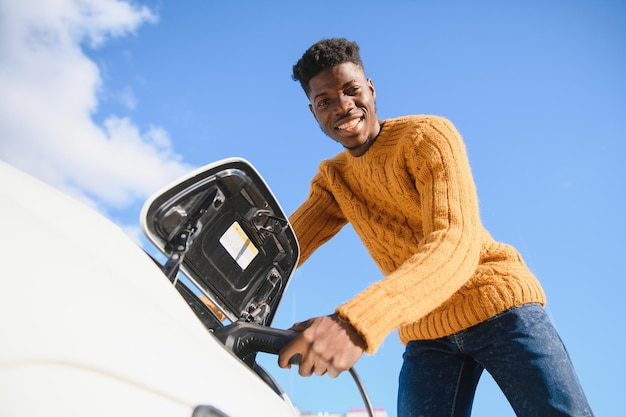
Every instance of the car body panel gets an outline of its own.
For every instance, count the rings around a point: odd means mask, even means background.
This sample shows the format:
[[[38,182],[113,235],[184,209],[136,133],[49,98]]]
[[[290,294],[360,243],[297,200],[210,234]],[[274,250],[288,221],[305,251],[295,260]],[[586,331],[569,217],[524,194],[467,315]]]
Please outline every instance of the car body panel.
[[[287,397],[278,394],[245,364],[225,349],[201,323],[152,259],[117,226],[96,212],[62,193],[6,164],[0,162],[0,228],[4,236],[0,243],[3,265],[0,294],[0,415],[13,417],[47,415],[68,417],[90,415],[138,416],[190,416],[198,405],[212,405],[230,417],[255,415],[294,416],[295,412]]]

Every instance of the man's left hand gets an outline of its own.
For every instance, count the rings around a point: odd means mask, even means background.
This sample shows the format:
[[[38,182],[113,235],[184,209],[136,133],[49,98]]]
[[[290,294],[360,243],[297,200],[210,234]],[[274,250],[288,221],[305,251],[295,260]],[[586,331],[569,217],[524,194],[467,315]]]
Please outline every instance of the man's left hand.
[[[335,378],[342,372],[351,368],[358,360],[367,346],[361,335],[349,322],[344,320],[337,314],[313,318],[303,322],[294,324],[291,329],[302,333],[280,352],[278,363],[281,368],[290,368],[290,359],[297,354],[301,355],[299,366],[299,374],[303,376],[310,376],[314,373],[319,376],[327,373],[331,378]]]

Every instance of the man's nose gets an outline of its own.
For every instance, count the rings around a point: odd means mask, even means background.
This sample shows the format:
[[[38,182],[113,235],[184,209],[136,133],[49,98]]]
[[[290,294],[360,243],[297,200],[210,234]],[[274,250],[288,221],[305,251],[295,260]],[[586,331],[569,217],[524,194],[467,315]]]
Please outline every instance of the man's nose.
[[[347,114],[354,109],[355,105],[353,99],[349,96],[345,95],[341,95],[338,97],[337,104],[337,110],[338,114]]]

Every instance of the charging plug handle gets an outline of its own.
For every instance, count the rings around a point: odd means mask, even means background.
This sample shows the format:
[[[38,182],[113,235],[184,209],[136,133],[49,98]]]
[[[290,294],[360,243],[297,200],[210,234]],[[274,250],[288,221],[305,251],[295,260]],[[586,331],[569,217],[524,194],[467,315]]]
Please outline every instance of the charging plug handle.
[[[242,359],[253,353],[261,352],[278,355],[282,349],[286,345],[297,337],[299,333],[295,331],[272,328],[259,325],[243,321],[237,321],[227,326],[215,329],[214,334],[224,345],[238,357]]]

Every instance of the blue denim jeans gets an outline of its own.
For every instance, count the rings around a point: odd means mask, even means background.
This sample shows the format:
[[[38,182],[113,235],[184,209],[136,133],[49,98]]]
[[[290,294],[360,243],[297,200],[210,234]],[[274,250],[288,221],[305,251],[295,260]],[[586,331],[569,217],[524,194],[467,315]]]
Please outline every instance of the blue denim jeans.
[[[483,370],[488,370],[510,403],[518,417],[593,416],[568,354],[556,330],[542,307],[537,304],[527,304],[504,312],[482,323],[453,335],[434,340],[412,341],[407,345],[399,380],[398,417],[470,417],[476,387]]]

